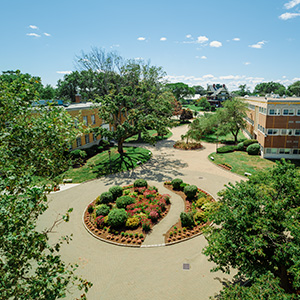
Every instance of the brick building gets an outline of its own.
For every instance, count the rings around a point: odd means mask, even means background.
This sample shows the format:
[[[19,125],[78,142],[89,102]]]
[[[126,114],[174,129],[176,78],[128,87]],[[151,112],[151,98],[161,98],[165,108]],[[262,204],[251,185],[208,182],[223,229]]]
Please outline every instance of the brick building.
[[[257,139],[261,147],[261,153],[263,158],[275,158],[300,159],[300,98],[267,99],[258,97],[250,97],[245,99],[244,99],[248,104],[249,111],[248,109],[246,120],[247,124],[246,132],[250,138]]]

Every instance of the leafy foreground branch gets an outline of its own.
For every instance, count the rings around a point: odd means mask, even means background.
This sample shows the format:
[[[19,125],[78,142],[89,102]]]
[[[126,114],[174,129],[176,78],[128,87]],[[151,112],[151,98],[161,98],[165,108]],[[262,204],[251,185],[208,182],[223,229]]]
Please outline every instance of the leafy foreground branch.
[[[68,265],[62,261],[59,252],[61,244],[65,242],[68,244],[71,238],[67,236],[63,237],[54,245],[50,245],[48,241],[48,234],[52,229],[40,233],[36,229],[36,222],[38,218],[47,208],[47,199],[43,188],[33,187],[29,187],[17,190],[10,187],[9,180],[1,180],[0,188],[1,192],[0,203],[1,208],[0,213],[0,291],[1,299],[55,299],[66,296],[66,292],[72,286],[77,286],[86,293],[91,285],[91,283],[77,277],[74,273],[78,265]],[[63,220],[68,222],[70,210],[58,222]],[[80,298],[86,299],[84,292]]]
[[[229,273],[231,268],[238,269],[237,277],[245,277],[248,281],[248,285],[244,286],[236,285],[225,288],[221,294],[221,299],[298,299],[300,287],[300,181],[298,172],[293,165],[283,161],[271,170],[258,173],[247,181],[228,185],[226,189],[219,193],[220,199],[218,203],[218,209],[214,211],[211,217],[216,226],[209,228],[206,234],[208,244],[203,253],[209,256],[209,260],[215,262],[217,266],[213,269]],[[262,294],[271,296],[262,298]],[[274,296],[275,290],[277,295]]]

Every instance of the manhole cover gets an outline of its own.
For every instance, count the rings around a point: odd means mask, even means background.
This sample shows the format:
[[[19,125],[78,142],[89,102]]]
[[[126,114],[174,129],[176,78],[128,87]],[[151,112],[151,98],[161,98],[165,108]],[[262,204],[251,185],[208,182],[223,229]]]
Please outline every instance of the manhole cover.
[[[183,263],[183,270],[189,270],[190,268],[190,264],[187,263]]]

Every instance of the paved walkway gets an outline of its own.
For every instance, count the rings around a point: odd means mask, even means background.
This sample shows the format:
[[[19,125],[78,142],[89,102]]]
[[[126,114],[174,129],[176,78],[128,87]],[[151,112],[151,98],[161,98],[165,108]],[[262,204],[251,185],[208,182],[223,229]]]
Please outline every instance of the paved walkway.
[[[50,227],[59,214],[64,214],[70,206],[74,208],[69,222],[60,224],[50,236],[50,241],[56,241],[60,236],[73,234],[73,238],[69,245],[64,245],[61,249],[61,254],[65,262],[79,263],[78,274],[87,280],[92,281],[94,285],[88,294],[88,299],[96,300],[127,299],[133,300],[164,299],[188,299],[207,299],[222,288],[222,282],[230,277],[220,272],[211,273],[210,269],[214,266],[201,252],[207,243],[203,236],[196,237],[188,241],[171,246],[152,248],[127,248],[116,246],[97,240],[87,233],[82,224],[82,214],[87,205],[103,192],[108,190],[112,185],[124,185],[131,184],[136,178],[145,178],[150,184],[158,187],[160,192],[165,193],[163,182],[178,177],[189,183],[194,184],[217,197],[217,192],[230,182],[240,181],[241,177],[217,167],[206,158],[210,153],[215,151],[215,145],[204,143],[204,149],[193,151],[185,151],[174,149],[173,144],[186,132],[186,125],[172,129],[173,135],[170,139],[160,142],[155,146],[145,146],[154,153],[150,161],[137,169],[84,183],[63,191],[49,195],[49,209],[42,215],[38,227],[42,229]],[[160,225],[145,241],[148,245],[163,240],[164,227],[172,225],[177,221],[172,217],[182,210],[183,202],[172,194],[173,210],[176,214],[170,213]],[[80,295],[74,288],[74,294],[68,296],[67,299],[73,299]],[[190,263],[190,270],[183,270],[183,263]]]

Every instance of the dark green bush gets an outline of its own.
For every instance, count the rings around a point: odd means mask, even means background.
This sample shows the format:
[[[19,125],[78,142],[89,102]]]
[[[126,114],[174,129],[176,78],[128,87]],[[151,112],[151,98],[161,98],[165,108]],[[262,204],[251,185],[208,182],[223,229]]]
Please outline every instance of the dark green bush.
[[[73,159],[83,159],[87,157],[87,153],[83,150],[78,149],[71,151],[70,154]]]
[[[258,143],[258,141],[254,139],[247,139],[249,140],[245,140],[243,143],[245,147],[247,147],[252,144],[257,143]]]
[[[172,185],[174,190],[179,190],[177,191],[181,190],[181,185],[183,182],[183,180],[178,178],[176,178],[172,180],[171,185]]]
[[[147,181],[143,179],[137,179],[134,183],[134,187],[147,187],[148,185]]]
[[[260,152],[260,145],[257,143],[256,143],[249,145],[247,148],[247,153],[250,155],[258,155]]]
[[[236,147],[236,150],[240,151],[244,151],[245,150],[244,143],[242,142],[240,143],[238,143]]]
[[[191,213],[181,212],[180,216],[182,227],[193,227],[194,225],[194,221],[193,217]]]
[[[101,215],[104,216],[108,215],[110,210],[110,207],[105,204],[103,204],[99,206],[96,209],[96,215],[97,217]]]
[[[114,186],[110,188],[109,191],[113,196],[113,200],[114,202],[117,198],[122,196],[123,192],[123,188],[119,186]]]
[[[116,228],[118,228],[124,226],[128,217],[127,212],[124,210],[126,209],[114,209],[110,211],[108,215],[108,223],[111,227]]]
[[[198,191],[198,188],[194,185],[189,185],[184,187],[184,192],[187,197],[187,199],[191,200],[194,199]]]
[[[217,153],[225,153],[234,152],[235,149],[236,151],[237,147],[233,145],[227,145],[229,146],[224,146],[217,149]]]
[[[127,205],[129,205],[135,203],[135,199],[129,196],[122,196],[118,198],[117,197],[116,203],[117,207],[121,209],[122,208],[126,209]]]
[[[105,204],[112,202],[113,202],[113,196],[111,192],[105,192],[101,194],[100,197],[100,203]]]

